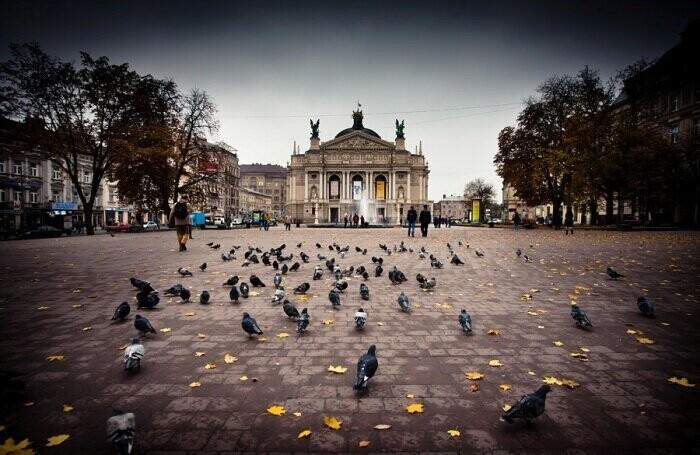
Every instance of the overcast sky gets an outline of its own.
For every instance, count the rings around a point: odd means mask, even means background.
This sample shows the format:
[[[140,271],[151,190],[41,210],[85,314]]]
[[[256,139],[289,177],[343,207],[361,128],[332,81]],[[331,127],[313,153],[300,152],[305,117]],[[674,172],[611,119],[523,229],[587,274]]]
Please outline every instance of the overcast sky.
[[[157,1],[135,0],[107,1],[0,1],[3,13],[0,23],[0,60],[8,59],[7,44],[37,41],[46,52],[65,60],[78,60],[80,51],[107,56],[114,63],[126,62],[139,73],[174,79],[183,92],[195,87],[208,91],[217,104],[222,129],[214,141],[222,140],[239,150],[240,163],[275,163],[286,166],[295,140],[306,151],[310,134],[309,118],[320,119],[320,140],[329,141],[342,129],[352,126],[351,112],[360,100],[365,116],[364,125],[391,142],[395,137],[394,119],[405,119],[406,147],[413,151],[421,140],[430,168],[429,196],[437,201],[444,194],[461,194],[465,183],[480,176],[495,186],[499,200],[502,184],[492,165],[500,129],[513,124],[523,102],[547,78],[555,74],[574,74],[587,64],[607,78],[642,56],[655,58],[679,42],[679,35],[689,20],[700,17],[700,1],[521,1],[469,2],[450,1],[394,2],[366,1]]]

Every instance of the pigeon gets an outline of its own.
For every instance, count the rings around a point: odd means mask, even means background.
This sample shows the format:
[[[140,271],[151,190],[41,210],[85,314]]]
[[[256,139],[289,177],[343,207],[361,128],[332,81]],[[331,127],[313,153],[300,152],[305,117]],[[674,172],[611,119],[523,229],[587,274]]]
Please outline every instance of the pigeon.
[[[433,289],[436,285],[436,280],[433,276],[432,278],[428,279],[423,283],[420,284],[421,289],[428,290]]]
[[[440,262],[437,258],[433,258],[432,260],[431,258],[431,267],[439,269],[441,269],[443,266],[442,262]]]
[[[322,248],[320,244],[318,243],[315,244],[315,245],[318,249]]]
[[[109,417],[106,423],[106,431],[108,440],[117,447],[117,453],[121,455],[127,455],[131,453],[134,444],[135,430],[136,427],[134,414],[125,412],[122,408],[115,406],[113,409],[113,415]]]
[[[159,302],[159,297],[157,291],[149,291],[145,289],[137,293],[137,308],[142,308],[153,309]]]
[[[285,300],[283,304],[283,309],[284,313],[289,317],[287,318],[297,318],[299,317],[299,313],[296,307],[289,300]]]
[[[422,275],[423,274],[418,273],[416,276],[416,278],[417,282],[421,285],[427,281],[427,278]]]
[[[458,319],[461,326],[466,333],[471,333],[472,331],[472,324],[470,315],[467,313],[465,309],[462,309],[459,315]]]
[[[247,283],[243,282],[242,282],[239,287],[240,291],[242,297],[247,299],[249,294],[249,287]]]
[[[200,304],[201,304],[205,305],[210,303],[210,293],[206,290],[205,290],[201,292],[200,297]]]
[[[340,269],[340,267],[335,267],[334,272],[335,277],[336,281],[340,281],[342,278],[342,273]]]
[[[523,256],[526,262],[526,263],[530,263],[534,261],[533,260],[530,256],[526,255]]]
[[[323,271],[320,266],[316,266],[316,267],[314,270],[313,279],[315,280],[319,280],[321,279],[323,275]]]
[[[184,288],[183,287],[179,295],[182,301],[185,302],[189,301],[190,297],[191,297],[191,293],[188,289]]]
[[[276,273],[273,278],[273,283],[276,288],[279,288],[282,282],[282,278],[281,274],[277,273]]]
[[[182,291],[183,287],[184,288],[181,284],[177,284],[173,286],[164,291],[164,295],[167,296],[179,296]]]
[[[297,323],[297,327],[296,332],[299,333],[303,333],[307,328],[309,324],[309,316],[307,310],[307,308],[304,308],[298,318]]]
[[[342,279],[339,280],[334,283],[335,290],[336,289],[342,293],[343,292],[347,289],[348,285],[348,283],[346,280]]]
[[[283,300],[285,296],[285,292],[283,288],[280,288],[275,291],[272,300],[273,305],[280,304]]]
[[[611,267],[607,267],[606,272],[613,280],[618,280],[616,279],[624,277],[624,275],[620,274],[612,268]]]
[[[222,253],[221,255],[221,259],[225,262],[231,261],[232,259],[232,258],[230,254],[229,255]]]
[[[254,334],[258,335],[262,335],[263,333],[259,327],[256,321],[245,311],[242,318],[242,327],[245,332],[249,335],[249,339]]]
[[[301,248],[302,246],[302,242],[298,243],[297,246],[296,244],[297,248]]]
[[[376,345],[371,345],[366,354],[362,355],[358,361],[357,368],[357,375],[356,382],[353,389],[359,392],[366,389],[368,380],[372,378],[376,372],[378,367],[378,362],[376,356]]]
[[[221,246],[221,245],[217,243],[217,244],[211,246],[210,248],[215,249],[215,250],[220,248]]]
[[[113,237],[115,237],[114,233],[110,232],[110,236]]]
[[[641,313],[645,316],[650,318],[654,318],[654,310],[653,305],[647,298],[642,296],[637,299],[637,305]],[[127,312],[128,315],[128,309]]]
[[[326,256],[323,255],[319,253],[318,252],[317,257],[320,260],[326,260]]]
[[[366,248],[362,250],[362,255],[366,255],[367,254],[367,250]]]
[[[368,279],[369,279],[369,273],[366,271],[362,273],[362,276],[365,281]]]
[[[334,289],[332,289],[329,293],[329,300],[334,308],[341,306],[340,298],[340,294]]]
[[[370,294],[369,289],[366,284],[362,283],[360,285],[360,295],[363,300],[369,300]]]
[[[572,318],[576,321],[576,325],[580,327],[592,327],[592,324],[588,318],[584,310],[577,305],[572,305],[571,310],[571,314]]]
[[[545,402],[547,394],[551,390],[551,386],[544,384],[537,391],[532,394],[522,396],[499,420],[512,424],[515,419],[524,419],[529,425],[532,420],[542,414],[545,410]]]
[[[213,246],[214,243],[213,242],[209,242],[204,245],[206,245],[210,247]]]
[[[516,250],[516,256],[519,257],[522,255],[522,252],[520,248],[519,248],[517,249]]]
[[[279,265],[278,261],[273,261],[272,266],[274,270],[279,270]]]
[[[134,326],[141,334],[152,333],[156,333],[156,331],[148,319],[137,314],[134,321]]]
[[[295,272],[299,270],[300,264],[299,262],[295,262],[289,269],[289,271]]]
[[[239,303],[239,299],[240,295],[238,290],[236,286],[232,286],[230,291],[229,293],[229,297],[232,303]]]
[[[255,275],[251,275],[250,280],[251,285],[254,287],[266,287],[264,283]]]
[[[136,288],[140,290],[148,289],[152,289],[150,283],[131,276],[130,280],[131,284]]]
[[[134,372],[140,369],[140,363],[141,359],[145,354],[145,348],[141,342],[139,337],[134,337],[130,345],[125,349],[124,360],[124,370],[128,372]]]
[[[235,287],[239,280],[239,277],[237,276],[232,276],[228,278],[228,280],[221,286],[233,286]]]
[[[185,277],[188,276],[193,276],[193,275],[188,269],[184,267],[180,267],[178,270],[178,272],[181,276]]]
[[[304,263],[308,263],[309,261],[309,256],[303,252],[301,252],[300,255],[301,258]]]
[[[241,267],[246,267],[250,266],[251,262],[250,261],[246,259],[241,265]]]
[[[464,265],[464,262],[460,260],[458,256],[455,254],[452,258],[450,262],[455,265]]]
[[[357,312],[354,314],[354,318],[355,324],[356,329],[361,330],[363,329],[366,322],[367,317],[367,313],[365,312],[363,308],[359,308]]]
[[[130,312],[130,305],[125,301],[118,305],[111,320],[118,320],[123,321]]]
[[[289,270],[289,267],[285,264],[283,264],[281,268],[281,270],[282,274],[286,274]]]
[[[207,263],[206,262],[202,263],[199,267],[200,271],[204,271],[207,267]]]
[[[304,294],[309,290],[310,286],[308,282],[304,282],[295,288],[294,293],[297,294]]]
[[[476,249],[475,252],[476,256],[480,257],[484,257],[485,255],[482,250]]]
[[[375,277],[378,277],[382,275],[383,271],[383,269],[381,265],[377,265],[375,269]]]
[[[397,301],[402,311],[407,312],[411,311],[410,310],[410,306],[408,298],[402,291],[397,300]]]
[[[365,273],[366,269],[364,266],[360,266],[355,270],[355,274],[358,275],[363,275]]]

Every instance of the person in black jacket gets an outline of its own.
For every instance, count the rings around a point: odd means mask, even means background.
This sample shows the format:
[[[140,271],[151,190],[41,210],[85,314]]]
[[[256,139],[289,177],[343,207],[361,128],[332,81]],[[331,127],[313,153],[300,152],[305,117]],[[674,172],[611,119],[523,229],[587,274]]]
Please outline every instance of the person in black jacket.
[[[417,212],[412,205],[407,213],[406,219],[408,226],[408,237],[415,237],[415,227],[418,216]]]
[[[427,205],[424,205],[424,207],[420,214],[419,218],[421,233],[423,237],[427,237],[428,226],[431,220],[431,215]]]

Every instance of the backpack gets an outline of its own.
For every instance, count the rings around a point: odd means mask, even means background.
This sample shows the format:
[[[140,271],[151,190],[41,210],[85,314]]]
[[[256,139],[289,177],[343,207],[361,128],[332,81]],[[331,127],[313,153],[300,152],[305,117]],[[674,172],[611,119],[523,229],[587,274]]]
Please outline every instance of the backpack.
[[[174,216],[178,219],[182,220],[186,218],[188,214],[187,207],[186,203],[180,201],[175,204],[174,209]]]

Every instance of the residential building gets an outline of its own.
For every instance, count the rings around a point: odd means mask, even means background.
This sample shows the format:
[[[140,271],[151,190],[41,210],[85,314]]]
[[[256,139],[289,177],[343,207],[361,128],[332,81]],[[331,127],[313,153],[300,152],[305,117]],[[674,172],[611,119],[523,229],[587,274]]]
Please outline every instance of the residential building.
[[[240,165],[241,187],[247,188],[263,194],[271,196],[272,203],[271,208],[271,212],[276,218],[285,214],[285,206],[287,198],[287,169],[279,165],[254,163]]]
[[[240,208],[240,213],[249,216],[254,211],[261,211],[267,213],[273,213],[272,209],[273,203],[271,195],[262,193],[245,187],[239,188]]]

